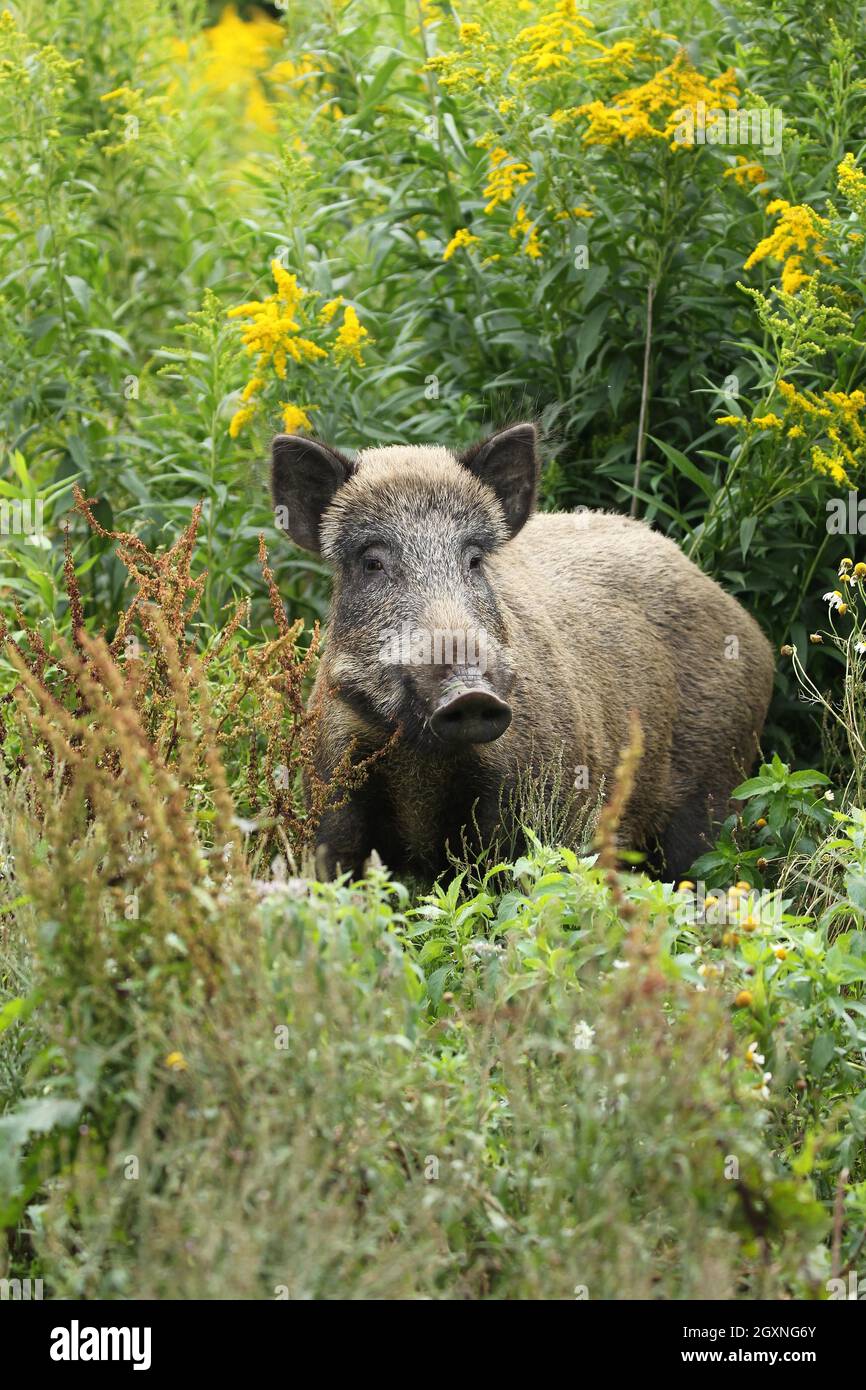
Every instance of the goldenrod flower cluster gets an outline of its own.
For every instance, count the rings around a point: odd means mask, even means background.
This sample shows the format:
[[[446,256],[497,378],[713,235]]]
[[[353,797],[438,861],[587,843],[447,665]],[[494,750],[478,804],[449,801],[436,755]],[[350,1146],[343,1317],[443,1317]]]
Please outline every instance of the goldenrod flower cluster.
[[[661,140],[675,149],[689,148],[673,140],[687,110],[697,113],[701,102],[705,111],[736,108],[738,92],[733,68],[710,80],[693,67],[685,53],[681,50],[668,65],[660,69],[646,81],[622,91],[608,103],[598,100],[554,113],[554,120],[585,118],[588,123],[581,140],[587,145],[613,145],[641,140]]]
[[[866,396],[862,390],[855,390],[850,393],[839,391],[825,391],[819,395],[809,391],[800,393],[790,382],[780,381],[778,390],[788,405],[788,415],[795,420],[800,433],[793,437],[802,437],[809,427],[813,433],[817,427],[824,439],[812,445],[810,455],[813,467],[840,485],[850,484],[849,470],[858,470],[866,460],[866,431],[864,427]]]
[[[272,63],[276,51],[283,42],[284,29],[260,10],[254,10],[249,19],[242,19],[233,5],[228,5],[221,13],[218,22],[203,29],[199,42],[193,45],[181,40],[175,41],[174,56],[184,63],[193,66],[193,88],[206,87],[217,93],[239,92],[246,97],[244,121],[259,130],[270,133],[276,128],[273,112],[259,78]]]
[[[423,71],[433,73],[442,89],[468,94],[497,83],[502,79],[504,70],[497,47],[477,23],[464,23],[459,26],[458,33],[460,49],[435,55],[424,66]]]
[[[290,59],[278,56],[286,37],[282,25],[260,10],[252,9],[248,18],[242,18],[233,4],[223,9],[217,22],[205,28],[193,45],[178,39],[173,46],[174,56],[192,69],[192,89],[207,88],[216,93],[239,93],[245,102],[243,118],[246,124],[263,133],[272,134],[277,128],[272,88],[291,88],[295,93],[300,84],[316,80],[327,67],[314,54],[302,53]],[[335,105],[330,105],[330,114],[338,119],[342,114]],[[329,83],[322,81],[319,90],[326,92],[332,89]]]
[[[515,215],[515,219],[508,233],[513,240],[521,242],[523,253],[532,259],[539,259],[542,255],[536,222],[530,220],[524,204],[520,204]]]
[[[505,148],[497,147],[489,152],[490,169],[488,180],[483,192],[488,201],[484,209],[485,213],[490,214],[501,204],[510,203],[517,189],[533,179],[534,175],[528,164],[511,158]]]
[[[468,247],[471,245],[480,241],[479,237],[469,232],[468,228],[460,228],[455,233],[447,245],[443,253],[442,259],[447,262],[455,253],[459,249]]]
[[[849,152],[837,167],[837,185],[851,207],[857,214],[861,220],[866,221],[866,173],[856,166],[853,154]]]
[[[790,440],[812,439],[809,455],[813,469],[841,485],[850,485],[850,470],[858,470],[866,461],[866,393],[858,389],[848,393],[835,389],[822,392],[800,391],[791,383],[783,379],[778,382],[777,389],[785,405],[784,418],[773,412],[747,419],[739,416],[724,416],[717,418],[716,423],[738,428],[748,433],[758,430],[784,431]]]
[[[557,0],[553,10],[519,32],[516,39],[517,43],[528,51],[517,58],[514,65],[517,72],[524,70],[531,79],[537,79],[552,71],[556,72],[571,63],[576,52],[589,46],[587,35],[593,26],[590,20],[579,13],[574,0]]]
[[[335,341],[333,350],[336,361],[343,361],[350,357],[358,366],[363,365],[362,348],[369,335],[368,330],[361,325],[356,311],[353,306],[347,305],[344,310],[343,320]]]
[[[803,255],[810,253],[825,265],[831,262],[822,254],[828,223],[827,219],[820,217],[809,205],[792,205],[783,199],[776,199],[767,205],[767,214],[778,216],[779,220],[773,231],[760,242],[743,266],[748,270],[768,258],[782,263],[781,287],[784,292],[793,294],[812,277],[802,268]]]
[[[55,100],[62,96],[85,64],[83,59],[68,60],[53,44],[40,45],[29,39],[10,11],[5,8],[0,15],[0,83],[8,84],[15,89],[24,89],[40,85],[44,94]]]
[[[724,171],[723,178],[732,178],[737,185],[747,189],[752,185],[760,185],[766,182],[768,177],[766,169],[759,162],[744,155],[736,155],[735,165]],[[763,196],[767,196],[767,190],[760,190]]]
[[[255,415],[261,394],[266,389],[269,369],[282,381],[286,381],[288,364],[304,367],[328,358],[328,350],[301,331],[310,325],[302,304],[308,293],[278,260],[271,261],[271,270],[276,287],[275,292],[261,301],[253,300],[228,310],[228,318],[247,321],[241,331],[241,340],[246,351],[255,358],[255,374],[241,391],[241,405],[230,420],[229,431],[234,439]],[[369,338],[368,330],[362,325],[353,305],[344,305],[341,296],[324,304],[318,314],[318,327],[326,329],[333,323],[339,309],[343,307],[342,320],[330,349],[334,360],[339,364],[349,359],[363,366],[362,346]],[[308,409],[291,402],[282,402],[283,426],[289,431],[311,428]]]

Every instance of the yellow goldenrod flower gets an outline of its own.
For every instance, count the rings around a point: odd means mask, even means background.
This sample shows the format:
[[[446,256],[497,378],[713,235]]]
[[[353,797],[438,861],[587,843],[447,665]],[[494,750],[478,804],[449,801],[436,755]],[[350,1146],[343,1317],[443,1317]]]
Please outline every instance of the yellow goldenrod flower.
[[[514,222],[509,230],[509,234],[513,240],[521,240],[523,253],[533,259],[541,258],[541,249],[536,223],[529,218],[524,204],[520,204],[517,209]]]
[[[782,289],[787,293],[793,294],[811,278],[802,268],[802,255],[809,251],[826,264],[828,259],[821,255],[828,222],[807,205],[792,205],[783,199],[776,199],[767,205],[767,214],[778,216],[778,223],[772,232],[760,242],[743,265],[747,271],[768,258],[782,263]]]
[[[291,403],[282,403],[281,408],[282,418],[284,430],[288,433],[295,433],[299,430],[312,430],[312,424],[306,411],[301,407]]]
[[[693,126],[698,112],[735,109],[738,92],[733,68],[709,81],[693,66],[682,49],[669,64],[656,72],[648,81],[621,92],[607,105],[599,99],[573,109],[573,115],[587,118],[588,123],[582,143],[608,145],[645,139],[662,140],[674,150],[690,147],[687,143],[679,144],[676,137],[684,121],[684,113],[691,114]]]
[[[595,214],[590,210],[581,206],[575,206],[575,207],[554,213],[554,220],[559,221],[567,220],[573,218],[580,220],[593,218]]]
[[[369,339],[369,334],[367,329],[361,325],[353,305],[347,305],[344,311],[343,320],[334,344],[334,356],[339,361],[351,358],[360,366],[364,365],[361,350],[365,340]]]
[[[229,433],[231,438],[236,439],[241,431],[255,415],[256,411],[253,405],[241,407],[234,413],[229,424]]]
[[[580,14],[574,0],[558,0],[553,8],[535,23],[519,31],[515,41],[517,45],[528,50],[516,59],[515,70],[528,74],[530,80],[536,80],[546,74],[571,66],[578,51],[589,46],[587,34],[593,26],[590,20]]]
[[[265,387],[265,381],[263,377],[254,377],[243,389],[241,393],[241,399],[246,402],[249,402],[253,396],[259,393]]]
[[[832,478],[835,483],[850,485],[850,480],[837,452],[830,453],[816,445],[810,450],[810,455],[813,466],[817,472],[823,473]]]
[[[326,358],[327,352],[300,333],[301,302],[307,292],[297,284],[296,275],[287,272],[278,259],[271,261],[271,269],[277,291],[262,301],[251,301],[228,310],[228,317],[250,320],[241,331],[241,341],[248,352],[255,357],[259,373],[270,365],[280,379],[285,379],[288,359],[299,365]],[[234,437],[251,416],[238,412],[230,427]]]
[[[319,311],[319,320],[325,324],[330,324],[334,316],[343,303],[343,297],[339,296],[324,303]]]
[[[597,68],[606,70],[617,76],[627,77],[633,69],[637,58],[644,58],[649,56],[637,50],[637,46],[633,41],[621,40],[608,47],[593,40],[590,45],[597,50],[594,56],[585,60],[588,69]]]
[[[866,173],[861,169],[857,167],[852,153],[847,153],[837,168],[837,186],[853,209],[862,219],[866,219]]]
[[[735,165],[724,171],[723,177],[728,178],[732,177],[739,186],[746,188],[750,185],[763,184],[767,179],[767,172],[761,164],[742,155],[737,155]]]
[[[460,228],[451,239],[443,252],[442,261],[448,261],[455,253],[458,249],[465,248],[480,241],[479,237],[473,234],[466,228]]]
[[[495,147],[489,152],[490,170],[487,184],[482,193],[488,200],[483,212],[490,214],[500,205],[511,201],[516,190],[535,177],[527,164],[519,161],[511,161],[507,151],[501,147]]]

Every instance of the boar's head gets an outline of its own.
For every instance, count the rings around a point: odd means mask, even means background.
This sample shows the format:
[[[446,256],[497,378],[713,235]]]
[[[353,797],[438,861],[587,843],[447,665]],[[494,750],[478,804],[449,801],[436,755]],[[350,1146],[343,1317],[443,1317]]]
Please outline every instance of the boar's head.
[[[273,443],[272,492],[279,522],[299,546],[322,555],[334,569],[334,587],[328,627],[328,674],[341,697],[371,726],[389,729],[401,724],[406,738],[431,748],[486,743],[503,735],[512,720],[508,697],[516,677],[509,658],[509,634],[489,560],[521,528],[534,508],[538,474],[535,426],[522,423],[495,434],[461,455],[433,446],[370,448],[353,460],[321,442],[290,435],[278,436]]]

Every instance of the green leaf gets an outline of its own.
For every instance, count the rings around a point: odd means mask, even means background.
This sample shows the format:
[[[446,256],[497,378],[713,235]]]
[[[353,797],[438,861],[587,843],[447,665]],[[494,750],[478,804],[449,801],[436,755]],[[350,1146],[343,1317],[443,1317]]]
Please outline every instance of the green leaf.
[[[699,487],[706,497],[710,499],[714,498],[717,490],[713,481],[703,474],[691,460],[677,449],[653,436],[649,436],[670,462],[691,481]]]
[[[825,1032],[818,1035],[811,1048],[809,1063],[811,1073],[817,1078],[821,1076],[835,1055],[836,1047],[835,1036],[831,1033]]]
[[[0,1010],[0,1032],[6,1031],[14,1021],[26,1019],[37,1005],[41,997],[37,992],[30,996],[21,996],[7,1002]]]

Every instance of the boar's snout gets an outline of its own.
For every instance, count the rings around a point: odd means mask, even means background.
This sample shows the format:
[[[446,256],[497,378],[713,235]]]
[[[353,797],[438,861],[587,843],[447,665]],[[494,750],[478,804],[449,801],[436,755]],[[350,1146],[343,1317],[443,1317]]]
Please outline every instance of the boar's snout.
[[[451,688],[440,701],[430,717],[430,724],[434,733],[442,742],[454,746],[491,742],[500,737],[508,728],[512,719],[511,706],[484,684],[477,682],[471,685],[463,684]]]

